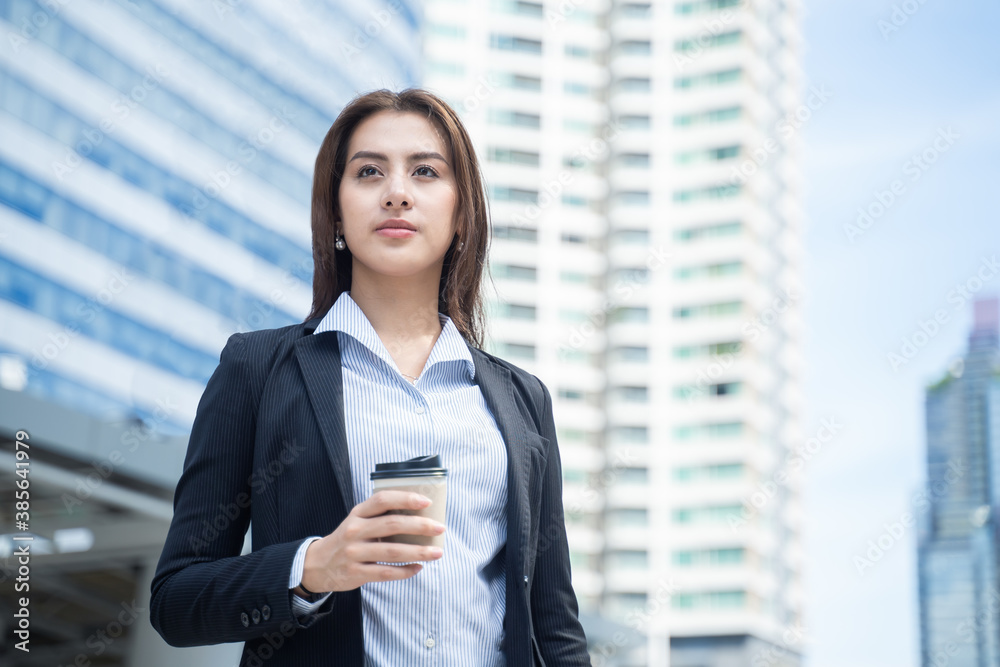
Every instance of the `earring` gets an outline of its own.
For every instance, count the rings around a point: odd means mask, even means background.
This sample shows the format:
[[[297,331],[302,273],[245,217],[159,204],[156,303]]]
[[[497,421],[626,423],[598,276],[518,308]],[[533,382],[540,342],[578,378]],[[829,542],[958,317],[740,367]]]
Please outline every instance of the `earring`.
[[[343,238],[340,234],[336,234],[335,248],[341,251],[346,248],[346,244]]]
[[[461,252],[464,247],[464,242],[462,241],[460,241],[456,249],[457,252]]]

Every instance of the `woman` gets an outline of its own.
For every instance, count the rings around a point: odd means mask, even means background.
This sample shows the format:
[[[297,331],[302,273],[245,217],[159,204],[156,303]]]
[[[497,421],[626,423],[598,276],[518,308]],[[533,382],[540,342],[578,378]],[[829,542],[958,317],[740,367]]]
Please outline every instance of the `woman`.
[[[344,109],[325,138],[316,162],[312,208],[315,302],[305,324],[231,336],[200,402],[175,500],[175,513],[152,586],[151,623],[170,645],[183,646],[245,641],[241,665],[556,665],[590,665],[571,581],[561,496],[561,470],[549,392],[535,376],[481,351],[482,313],[480,283],[487,250],[488,212],[473,146],[456,113],[437,97],[420,90],[379,91],[359,97]],[[427,497],[388,489],[373,494],[369,476],[375,464],[439,453],[449,471],[445,525],[417,516],[385,513],[426,507]],[[445,535],[445,549],[379,541],[393,534]],[[241,555],[245,532],[252,519],[252,552]]]

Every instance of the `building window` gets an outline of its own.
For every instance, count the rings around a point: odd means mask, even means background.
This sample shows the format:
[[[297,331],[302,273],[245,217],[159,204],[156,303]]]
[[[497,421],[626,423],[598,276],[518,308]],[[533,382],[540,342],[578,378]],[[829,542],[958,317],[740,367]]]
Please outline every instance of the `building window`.
[[[594,89],[590,86],[581,82],[566,81],[563,85],[563,92],[570,95],[589,96],[594,93]]]
[[[560,359],[566,363],[593,366],[597,364],[599,360],[599,356],[582,350],[564,347],[559,350]]]
[[[504,264],[497,264],[492,272],[495,277],[512,280],[531,282],[537,282],[537,269],[534,267]]]
[[[629,508],[625,509],[616,509],[608,511],[608,525],[618,527],[644,527],[648,526],[648,511],[645,509],[638,509]]]
[[[501,186],[494,186],[492,190],[491,196],[494,201],[502,201],[536,204],[538,199],[538,191],[518,188],[512,188]]]
[[[612,360],[617,362],[634,363],[646,363],[649,359],[649,352],[648,347],[642,346],[619,346],[611,349],[610,355]]]
[[[626,285],[636,285],[647,284],[649,281],[650,273],[649,269],[642,267],[637,268],[624,268],[615,270],[612,274],[611,279],[616,290]]]
[[[644,426],[618,426],[611,429],[611,434],[613,439],[618,442],[636,444],[647,444],[649,439],[648,428]]]
[[[621,401],[633,403],[648,403],[649,399],[649,394],[648,387],[644,386],[617,386],[612,391],[613,395]]]
[[[715,124],[727,122],[739,119],[742,115],[742,108],[738,106],[707,110],[696,113],[681,114],[674,117],[674,125],[680,127],[704,124]]]
[[[649,3],[624,3],[617,6],[618,11],[622,17],[631,18],[649,18],[652,14],[652,5]]]
[[[646,115],[623,115],[618,117],[618,123],[623,129],[636,130],[648,130],[651,126],[650,116]]]
[[[742,382],[727,382],[725,383],[717,383],[705,385],[680,385],[674,388],[674,395],[677,400],[687,400],[703,396],[713,398],[732,396],[739,394],[742,389]]]
[[[529,360],[534,360],[536,356],[536,349],[534,345],[504,342],[501,342],[498,347],[498,351],[497,356],[504,358],[513,358]]]
[[[590,275],[584,273],[572,271],[560,271],[560,281],[570,283],[579,283],[577,284],[588,283],[590,280]]]
[[[719,317],[725,317],[739,314],[742,310],[742,302],[738,301],[732,301],[730,302],[724,302],[676,307],[673,311],[673,315],[674,319],[690,319],[706,317],[712,318]]]
[[[622,153],[617,155],[615,159],[618,165],[627,168],[649,169],[650,165],[650,153]]]
[[[619,92],[636,93],[643,93],[651,91],[651,79],[647,77],[626,77],[620,79],[615,82],[615,86]]]
[[[609,566],[614,569],[631,569],[635,570],[648,568],[648,555],[646,550],[617,550],[607,553],[608,562]]]
[[[718,506],[709,506],[682,508],[678,508],[673,511],[673,523],[686,524],[711,523],[719,523],[726,522],[732,517],[740,517],[741,505],[722,505]]]
[[[707,356],[734,355],[739,353],[743,347],[739,341],[728,341],[703,345],[692,345],[676,346],[673,351],[675,358],[683,359]]]
[[[511,35],[499,34],[493,33],[490,37],[490,45],[493,49],[541,55],[542,51],[542,42],[539,40],[529,39]]]
[[[565,194],[561,197],[562,204],[567,206],[582,207],[586,207],[588,203],[587,199],[579,195]]]
[[[493,226],[493,238],[514,241],[537,243],[537,229],[515,226],[501,226]]]
[[[692,189],[674,191],[673,196],[673,202],[681,204],[707,199],[714,200],[731,198],[738,196],[742,190],[742,186],[736,184],[728,183]]]
[[[596,54],[588,48],[580,45],[572,44],[566,44],[564,48],[564,52],[566,56],[577,58],[590,58]]]
[[[577,119],[566,118],[562,120],[563,129],[570,132],[587,133],[592,133],[594,130],[594,126],[589,122]]]
[[[708,264],[696,266],[678,267],[674,273],[674,277],[679,280],[689,280],[701,278],[719,278],[737,275],[741,273],[743,266],[742,261],[725,262]]]
[[[712,423],[678,426],[674,428],[674,439],[683,441],[701,439],[727,439],[737,437],[743,434],[744,430],[744,426],[742,422],[719,422]]]
[[[499,12],[506,13],[523,15],[537,18],[543,16],[543,6],[541,3],[518,0],[493,0],[493,9]]]
[[[537,310],[535,306],[519,304],[505,303],[500,303],[497,308],[498,314],[502,318],[512,319],[534,321],[536,318]]]
[[[705,12],[716,11],[727,8],[739,6],[743,0],[693,0],[695,1],[681,2],[677,3],[674,8],[676,14],[683,15]]]
[[[573,309],[559,309],[559,320],[562,322],[572,324],[579,324],[588,321],[588,314],[584,311]]]
[[[651,42],[647,40],[626,40],[619,43],[616,48],[618,52],[624,55],[643,56],[651,55],[652,51]]]
[[[714,34],[703,34],[685,39],[676,40],[674,46],[674,50],[678,52],[685,52],[695,50],[721,47],[735,44],[739,42],[742,36],[742,32],[738,30]]]
[[[644,229],[620,229],[612,232],[611,237],[612,244],[633,245],[644,245],[649,243],[650,237],[649,231]]]
[[[694,151],[679,152],[675,154],[675,162],[679,164],[688,164],[706,161],[721,161],[738,157],[740,153],[740,145],[733,145]]]
[[[649,481],[649,473],[648,468],[632,467],[627,467],[617,471],[617,481],[624,484],[631,485],[646,485]]]
[[[674,87],[677,89],[692,89],[702,87],[711,87],[725,85],[739,81],[742,75],[742,70],[739,68],[731,68],[733,69],[722,70],[689,76],[677,77],[674,81]]]
[[[744,608],[747,597],[745,591],[713,591],[701,593],[682,593],[674,595],[671,599],[672,607],[679,610],[730,609]]]
[[[706,239],[730,236],[736,236],[741,234],[743,228],[741,223],[737,221],[728,221],[711,225],[690,228],[686,228],[675,230],[674,237],[677,241],[686,242],[700,241]]]
[[[673,476],[676,481],[686,483],[706,480],[711,481],[725,481],[742,478],[745,468],[742,463],[724,463],[699,466],[685,466],[673,468]]]
[[[536,129],[540,128],[540,115],[511,110],[495,109],[490,108],[488,115],[488,121],[492,124]]]
[[[649,312],[647,307],[620,307],[611,311],[608,318],[609,323],[648,323],[649,319]]]
[[[540,156],[538,152],[520,150],[508,148],[491,146],[487,150],[487,159],[492,162],[530,166],[538,166],[540,162]]]
[[[542,82],[541,77],[529,76],[507,72],[491,72],[489,76],[498,81],[498,85],[502,87],[533,92],[540,92],[542,87]]]
[[[672,559],[674,565],[682,567],[694,567],[707,566],[714,567],[740,565],[745,561],[745,548],[734,547],[736,548],[724,548],[693,550],[681,550],[673,552]]]
[[[585,396],[584,392],[581,390],[560,387],[558,391],[558,396],[560,399],[572,401],[580,401],[584,400]]]
[[[647,191],[623,191],[613,194],[613,200],[614,204],[625,206],[648,206],[650,202],[650,193]]]

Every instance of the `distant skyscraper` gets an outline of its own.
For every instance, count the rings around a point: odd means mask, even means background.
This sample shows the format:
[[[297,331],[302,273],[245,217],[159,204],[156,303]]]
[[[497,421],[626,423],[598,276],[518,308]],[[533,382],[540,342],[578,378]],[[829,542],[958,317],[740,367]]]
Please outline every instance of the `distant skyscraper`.
[[[144,417],[185,428],[229,334],[302,321],[311,304],[310,198],[313,164],[320,144],[341,107],[358,92],[382,86],[397,89],[416,84],[419,74],[419,5],[408,1],[349,3],[314,0],[299,3],[124,0],[117,2],[35,2],[19,0],[0,3],[0,284],[0,379],[6,386],[105,418]]]
[[[696,665],[798,665],[801,602],[798,490],[784,466],[803,441],[798,426],[798,321],[800,230],[796,133],[823,101],[822,90],[801,101],[799,2],[722,0],[639,2],[486,0],[468,3],[434,0],[426,4],[425,85],[446,97],[462,112],[484,160],[496,232],[491,262],[498,291],[493,306],[492,349],[540,375],[552,387],[565,477],[565,494],[575,588],[584,609],[626,625],[617,641],[612,633],[593,647],[605,665],[662,665]]]
[[[919,541],[919,584],[922,664],[926,667],[995,667],[1000,665],[1000,581],[997,568],[1000,549],[998,513],[1000,509],[1000,346],[998,328],[998,300],[992,299],[975,303],[975,320],[967,354],[951,368],[941,381],[927,389],[926,400],[928,509],[923,517]]]

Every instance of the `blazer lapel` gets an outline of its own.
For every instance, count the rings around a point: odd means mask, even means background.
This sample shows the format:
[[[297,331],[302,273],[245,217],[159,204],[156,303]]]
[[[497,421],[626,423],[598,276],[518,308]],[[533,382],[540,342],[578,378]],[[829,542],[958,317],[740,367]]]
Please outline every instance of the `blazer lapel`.
[[[314,335],[310,333],[299,338],[295,344],[295,354],[302,372],[310,402],[321,431],[325,447],[331,462],[344,505],[345,516],[355,506],[349,456],[346,439],[346,430],[340,350],[336,330]]]
[[[509,573],[516,576],[527,571],[526,545],[530,523],[528,500],[528,483],[531,463],[527,445],[529,434],[526,424],[527,415],[522,414],[515,401],[510,371],[492,360],[476,348],[469,346],[475,368],[475,379],[498,426],[507,450],[508,474],[508,505],[507,528]],[[307,325],[306,333],[295,342],[295,354],[301,369],[307,392],[341,493],[345,514],[355,506],[346,433],[340,351],[336,331],[313,335]]]
[[[527,417],[518,408],[514,398],[510,371],[492,360],[476,348],[469,346],[473,357],[475,369],[475,379],[495,419],[507,449],[508,467],[508,484],[507,541],[508,571],[518,578],[527,571],[527,555],[525,547],[527,543],[530,520],[528,502],[528,482],[530,471],[530,454],[527,449],[529,436],[525,421]]]

